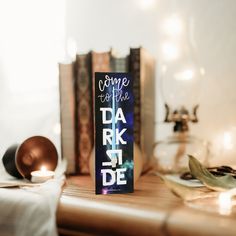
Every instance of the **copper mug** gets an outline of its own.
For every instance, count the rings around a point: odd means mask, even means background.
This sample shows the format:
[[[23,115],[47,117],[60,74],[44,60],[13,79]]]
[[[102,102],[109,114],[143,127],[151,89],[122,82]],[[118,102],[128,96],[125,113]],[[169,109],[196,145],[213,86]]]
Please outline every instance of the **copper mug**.
[[[57,165],[58,160],[58,156],[56,148],[52,142],[48,138],[41,136],[34,136],[25,140],[22,144],[18,145],[17,144],[13,145],[8,148],[3,156],[2,161],[6,171],[11,175],[17,178],[24,178],[31,179],[31,172],[36,170],[40,170],[41,167],[44,166],[49,170],[54,171]]]

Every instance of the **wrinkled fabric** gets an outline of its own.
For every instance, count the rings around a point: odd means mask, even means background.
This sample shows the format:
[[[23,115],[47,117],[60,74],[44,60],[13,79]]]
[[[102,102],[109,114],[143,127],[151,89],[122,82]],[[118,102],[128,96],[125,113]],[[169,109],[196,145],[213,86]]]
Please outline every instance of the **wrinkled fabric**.
[[[34,187],[12,188],[0,188],[0,236],[54,236],[58,235],[57,231],[56,222],[56,211],[58,202],[61,192],[62,186],[64,182],[64,177],[54,179],[50,180],[44,183],[39,186]],[[6,175],[0,166],[0,180],[6,180]]]

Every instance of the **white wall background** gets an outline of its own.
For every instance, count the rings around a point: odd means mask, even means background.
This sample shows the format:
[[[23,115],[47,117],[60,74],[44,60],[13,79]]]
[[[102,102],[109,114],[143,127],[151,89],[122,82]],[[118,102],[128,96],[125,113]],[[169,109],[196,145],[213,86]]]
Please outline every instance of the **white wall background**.
[[[191,132],[212,143],[212,162],[222,162],[233,161],[236,165],[236,77],[236,32],[236,1],[232,0],[132,0],[38,0],[4,1],[0,0],[0,156],[4,153],[6,147],[13,143],[21,141],[29,136],[37,134],[45,135],[52,139],[59,148],[60,143],[58,130],[59,112],[57,63],[62,57],[65,39],[76,43],[78,52],[82,53],[93,49],[99,51],[107,50],[112,47],[119,51],[121,55],[128,53],[129,47],[142,46],[148,49],[156,58],[158,62],[156,84],[157,101],[156,120],[157,139],[161,139],[171,133],[172,125],[163,123],[164,114],[163,105],[163,100],[160,95],[159,76],[160,63],[162,59],[160,48],[162,42],[161,25],[164,19],[174,13],[191,16],[194,20],[194,36],[198,51],[198,57],[201,64],[205,69],[204,86],[201,95],[199,114],[200,122],[195,125],[191,125]]]
[[[57,65],[57,61],[60,56],[62,44],[65,34],[65,5],[64,0],[42,0],[38,1],[24,0],[19,1],[15,0],[4,1],[0,0],[0,157],[5,152],[6,148],[15,143],[20,143],[28,137],[36,135],[43,135],[52,139],[59,149],[60,143],[60,137],[58,132],[59,116],[58,72]]]

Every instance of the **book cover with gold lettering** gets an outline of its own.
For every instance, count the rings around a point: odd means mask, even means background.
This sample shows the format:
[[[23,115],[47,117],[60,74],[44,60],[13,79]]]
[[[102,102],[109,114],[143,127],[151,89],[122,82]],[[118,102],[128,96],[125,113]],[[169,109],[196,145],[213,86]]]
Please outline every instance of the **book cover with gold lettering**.
[[[133,108],[134,100],[132,87],[133,83],[130,73],[105,73],[97,72],[95,75],[95,143],[96,177],[96,194],[124,193],[133,192],[133,171],[134,167],[133,156]]]

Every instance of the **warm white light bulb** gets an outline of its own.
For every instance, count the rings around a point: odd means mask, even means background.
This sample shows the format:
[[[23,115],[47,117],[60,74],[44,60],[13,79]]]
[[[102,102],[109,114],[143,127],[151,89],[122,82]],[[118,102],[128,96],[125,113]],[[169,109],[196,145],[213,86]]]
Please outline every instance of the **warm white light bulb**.
[[[222,192],[224,193],[220,193],[218,199],[219,209],[219,213],[225,215],[229,215],[231,213],[232,207],[232,203],[231,194],[227,192]]]
[[[176,36],[181,34],[183,30],[183,24],[181,19],[179,19],[181,18],[177,16],[173,16],[165,20],[162,26],[162,28],[164,32],[165,33],[172,36]]]
[[[205,74],[205,70],[202,66],[200,69],[200,73],[203,77]]]
[[[165,42],[162,46],[162,51],[163,55],[166,60],[173,60],[177,58],[179,54],[179,51],[177,45],[171,42]]]
[[[194,75],[194,71],[191,69],[186,69],[182,71],[175,74],[174,77],[176,80],[189,80],[193,79]]]
[[[225,149],[229,150],[233,148],[233,142],[232,133],[230,132],[224,132],[223,139],[223,143],[224,149]]]
[[[139,0],[139,4],[140,8],[144,10],[153,8],[157,0]]]

